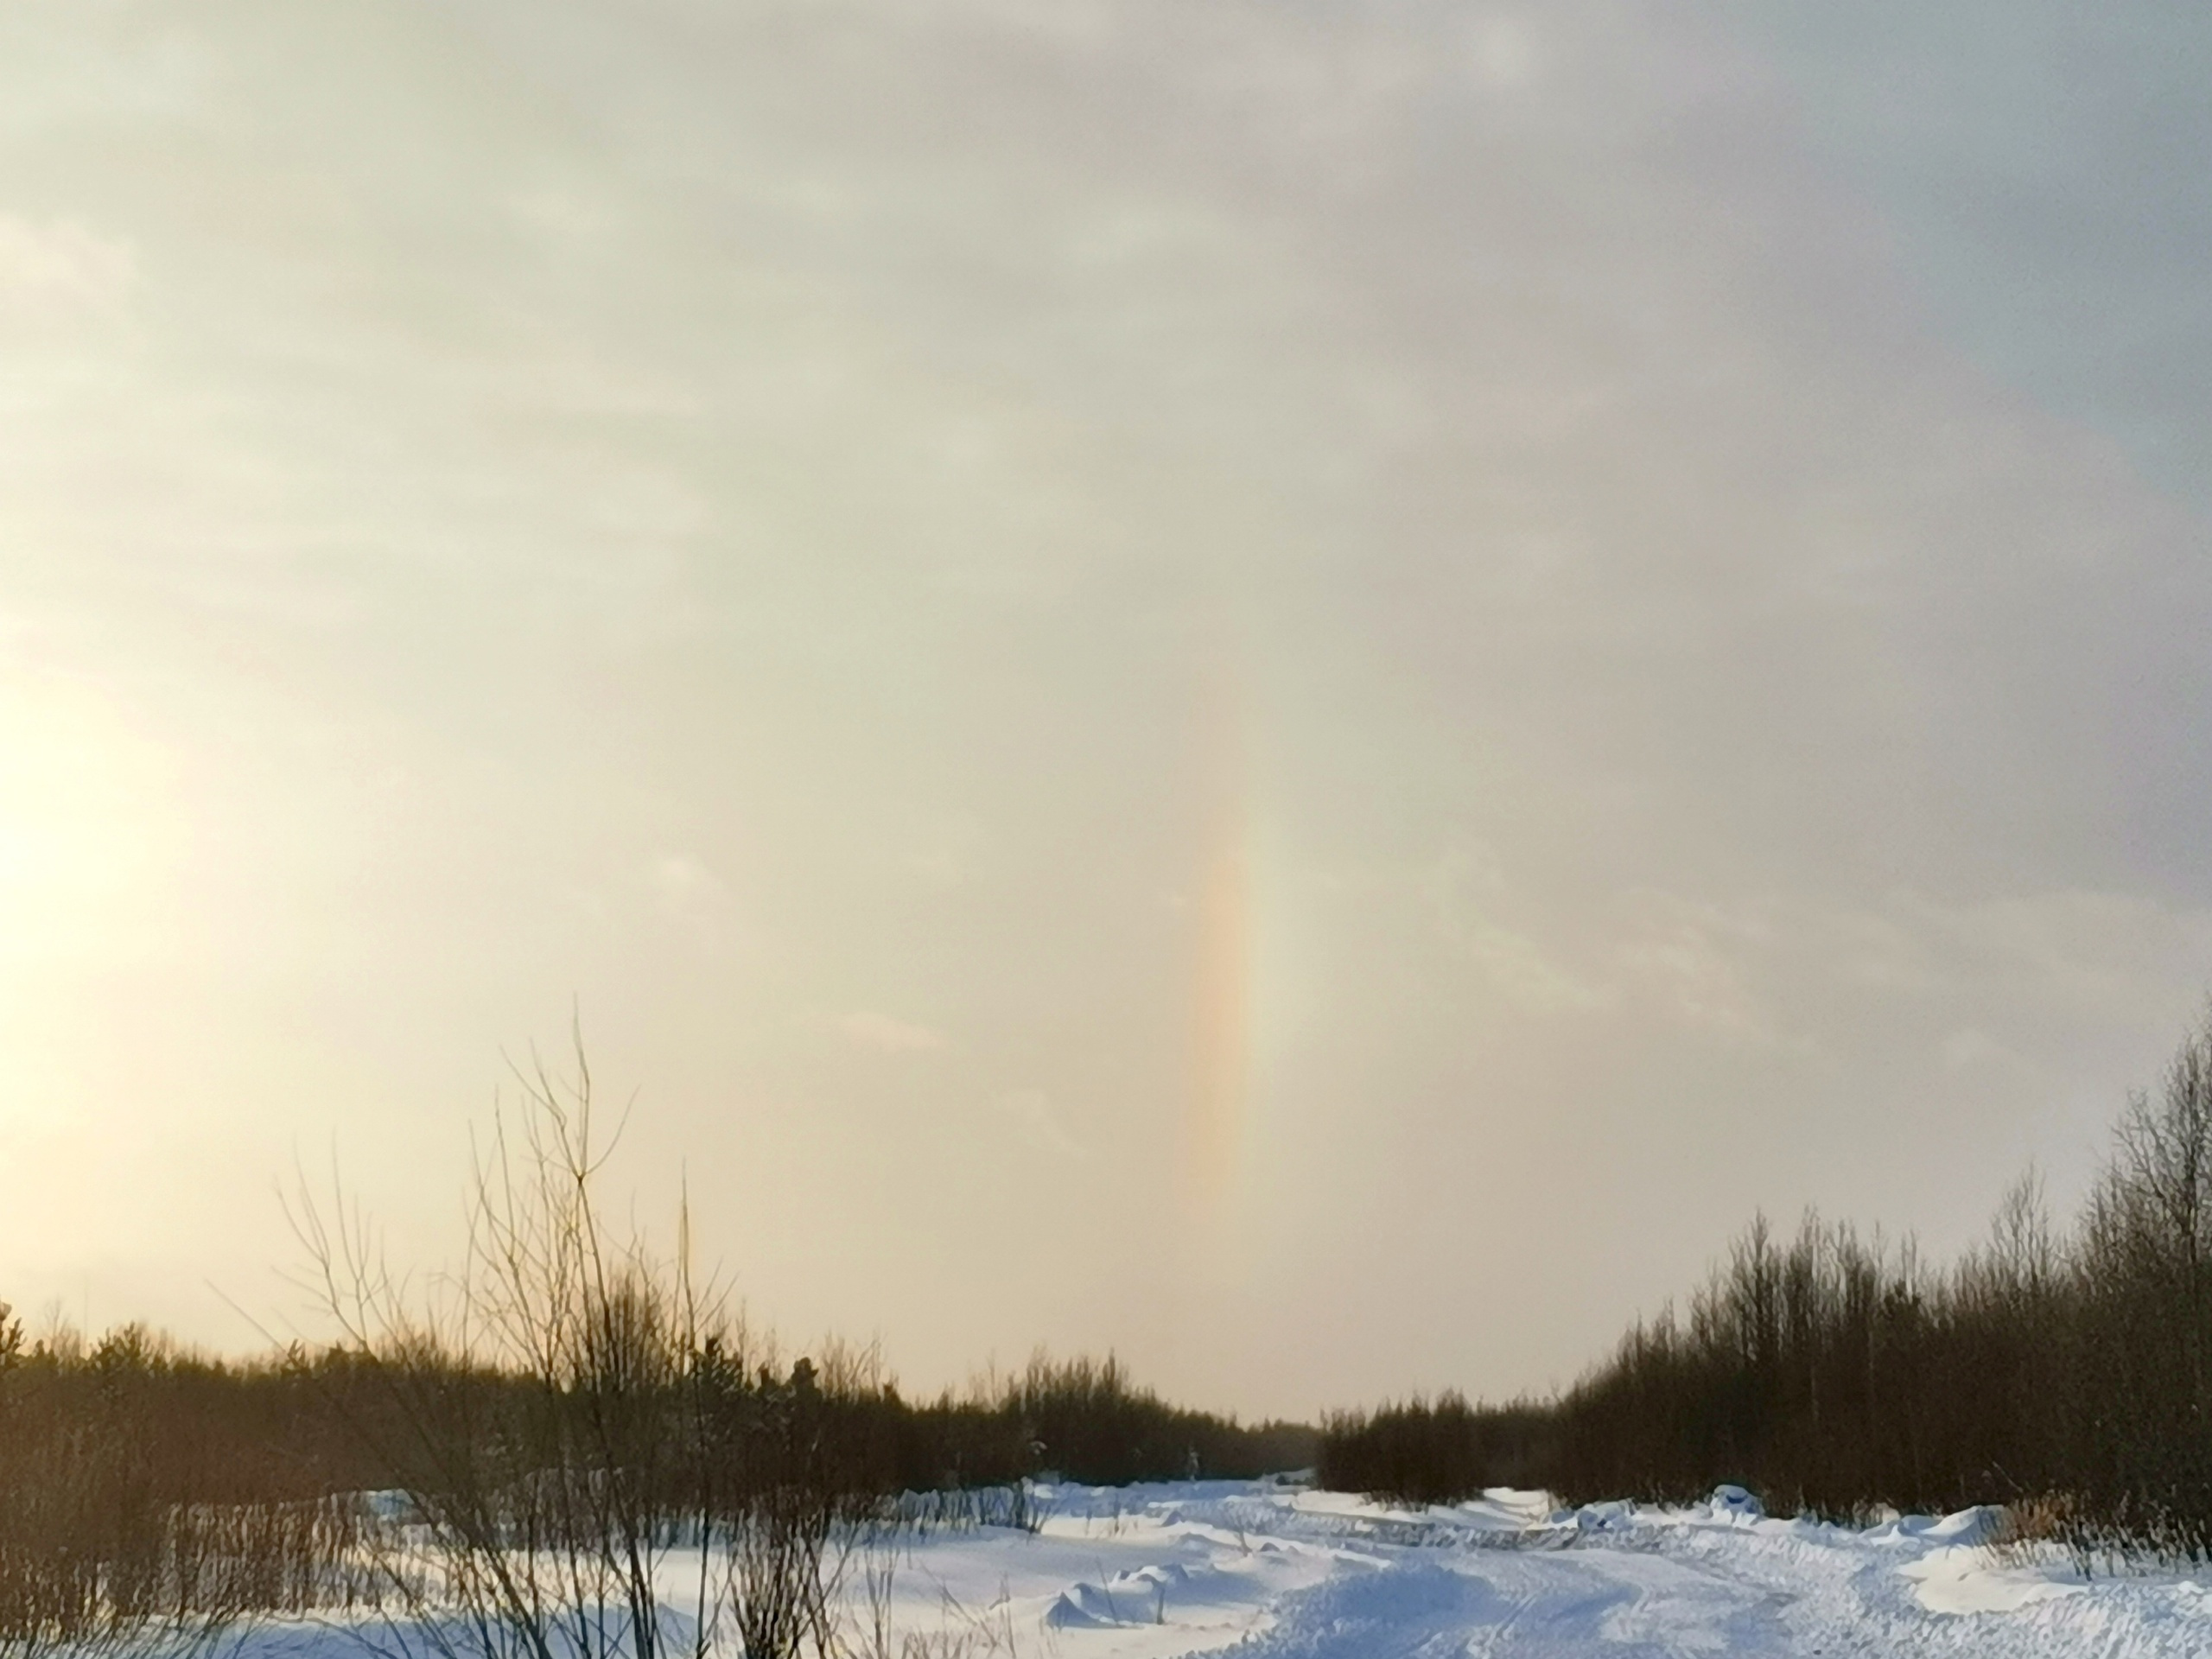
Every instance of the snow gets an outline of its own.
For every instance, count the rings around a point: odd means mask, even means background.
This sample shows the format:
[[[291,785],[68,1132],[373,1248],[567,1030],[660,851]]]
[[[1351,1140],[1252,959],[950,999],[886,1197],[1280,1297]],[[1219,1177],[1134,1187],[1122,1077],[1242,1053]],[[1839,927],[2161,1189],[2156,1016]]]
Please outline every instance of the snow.
[[[932,1530],[850,1564],[844,1591],[858,1659],[914,1653],[1029,1659],[1151,1659],[1234,1650],[1235,1659],[1670,1658],[1675,1656],[1948,1656],[1986,1659],[2087,1654],[2124,1659],[2212,1655],[2212,1584],[2174,1571],[2082,1580],[2060,1554],[1994,1548],[1995,1510],[1973,1510],[1947,1517],[1893,1516],[1865,1529],[1766,1517],[1750,1493],[1724,1486],[1703,1503],[1669,1510],[1623,1502],[1557,1510],[1545,1494],[1497,1490],[1468,1504],[1413,1510],[1268,1483],[1186,1483],[1125,1489],[1040,1488],[1046,1519],[1036,1534],[1000,1528]],[[244,1645],[270,1644],[261,1659],[299,1659],[318,1633],[299,1626],[256,1632]],[[404,1630],[345,1631],[322,1626],[353,1652],[364,1633],[386,1652],[429,1653]],[[870,1581],[885,1617],[875,1642],[868,1603]],[[670,1563],[671,1600],[685,1564]]]
[[[2082,1592],[2087,1586],[2061,1576],[2063,1570],[2050,1564],[2009,1567],[1993,1563],[1980,1548],[1939,1548],[1897,1569],[1902,1576],[1916,1584],[1915,1598],[1924,1609],[1941,1613],[2011,1612],[2034,1602]]]

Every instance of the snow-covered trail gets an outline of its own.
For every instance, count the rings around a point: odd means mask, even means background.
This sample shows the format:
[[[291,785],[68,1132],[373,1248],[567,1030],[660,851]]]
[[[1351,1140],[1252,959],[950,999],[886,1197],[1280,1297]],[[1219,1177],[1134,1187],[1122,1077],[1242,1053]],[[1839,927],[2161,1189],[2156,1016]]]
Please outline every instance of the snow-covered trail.
[[[1039,1493],[1050,1515],[1037,1533],[987,1527],[930,1531],[847,1560],[845,1651],[856,1659],[1170,1659],[1232,1652],[1237,1659],[1774,1659],[1877,1655],[1887,1659],[2201,1659],[2212,1656],[2212,1580],[2171,1572],[2083,1582],[2060,1560],[2004,1560],[1982,1543],[1988,1514],[1902,1518],[1865,1530],[1768,1519],[1728,1489],[1692,1509],[1642,1511],[1624,1503],[1554,1514],[1541,1495],[1499,1491],[1465,1506],[1412,1511],[1266,1484],[1186,1483],[1123,1490],[1060,1487]],[[365,1625],[358,1619],[258,1627],[239,1642],[233,1659],[331,1659],[369,1649],[391,1659],[437,1659],[438,1643],[402,1624]],[[700,1564],[679,1554],[666,1562],[671,1606],[681,1606]]]
[[[1619,1656],[1619,1659],[1657,1659],[1658,1656],[1799,1652],[1771,1595],[1710,1570],[1653,1555],[1602,1549],[1576,1553],[1469,1553],[1451,1560],[1409,1559],[1342,1573],[1283,1605],[1273,1627],[1237,1649],[1241,1659],[1427,1659],[1432,1656]]]
[[[1558,1656],[1673,1659],[1679,1656],[1928,1656],[1929,1659],[2019,1659],[2056,1655],[2142,1659],[2212,1656],[2212,1583],[2172,1573],[2082,1583],[2062,1561],[2004,1560],[1985,1546],[1986,1511],[1939,1520],[1908,1517],[1866,1530],[1765,1519],[1738,1493],[1688,1510],[1641,1512],[1624,1503],[1552,1515],[1536,1495],[1502,1493],[1457,1509],[1405,1512],[1328,1494],[1195,1484],[1120,1493],[1062,1491],[1060,1510],[1034,1543],[1037,1566],[1097,1530],[1105,1503],[1116,1548],[1149,1560],[1032,1597],[1002,1580],[1010,1630],[1033,1620],[1038,1651],[1071,1659],[1158,1659],[1233,1648],[1238,1659],[1547,1659]]]

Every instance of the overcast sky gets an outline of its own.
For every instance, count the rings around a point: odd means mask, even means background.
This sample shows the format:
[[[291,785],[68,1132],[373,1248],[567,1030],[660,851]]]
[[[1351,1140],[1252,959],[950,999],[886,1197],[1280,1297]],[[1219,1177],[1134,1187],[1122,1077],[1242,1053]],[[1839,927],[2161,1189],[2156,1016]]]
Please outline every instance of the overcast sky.
[[[276,1186],[334,1161],[416,1260],[451,1251],[467,1147],[513,1055],[562,1046],[576,1008],[603,1088],[637,1104],[617,1192],[664,1228],[687,1179],[704,1249],[789,1336],[876,1335],[909,1381],[931,1387],[1032,1346],[1120,1351],[1144,1376],[1201,1404],[1280,1413],[1446,1384],[1495,1395],[1568,1380],[1635,1313],[1687,1288],[1754,1209],[1847,1216],[1955,1249],[2031,1159],[2071,1202],[2128,1087],[2150,1081],[2212,983],[2212,16],[2199,3],[1409,0],[15,0],[0,9],[0,1299],[239,1346],[299,1318]]]

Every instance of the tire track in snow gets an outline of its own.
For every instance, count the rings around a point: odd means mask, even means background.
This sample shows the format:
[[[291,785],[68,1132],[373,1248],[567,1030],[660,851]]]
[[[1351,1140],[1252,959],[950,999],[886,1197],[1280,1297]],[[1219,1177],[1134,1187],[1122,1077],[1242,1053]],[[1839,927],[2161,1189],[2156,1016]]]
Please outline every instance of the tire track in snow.
[[[1471,1551],[1401,1558],[1378,1567],[1351,1567],[1314,1588],[1284,1599],[1273,1627],[1237,1648],[1241,1659],[1441,1659],[1473,1655],[1487,1659],[1558,1659],[1599,1653],[1615,1659],[1684,1659],[1684,1656],[1789,1654],[1805,1652],[1780,1618],[1777,1597],[1762,1587],[1651,1553],[1591,1549],[1541,1552]]]

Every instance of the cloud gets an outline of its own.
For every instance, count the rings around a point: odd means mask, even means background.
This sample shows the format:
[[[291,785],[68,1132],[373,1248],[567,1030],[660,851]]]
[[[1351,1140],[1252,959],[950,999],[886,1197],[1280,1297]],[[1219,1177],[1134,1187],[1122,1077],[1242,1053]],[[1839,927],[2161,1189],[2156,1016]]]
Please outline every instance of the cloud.
[[[939,1052],[950,1048],[950,1041],[943,1033],[928,1026],[899,1020],[876,1012],[857,1011],[846,1014],[837,1022],[839,1030],[849,1040],[859,1046],[890,1052]]]
[[[1755,978],[1745,972],[1745,961],[1760,943],[1760,929],[1713,907],[1686,904],[1662,894],[1645,895],[1649,914],[1642,935],[1620,946],[1617,957],[1623,969],[1654,990],[1669,1012],[1685,1025],[1726,1041],[1758,1046],[1781,1040],[1751,991]]]
[[[659,1060],[713,1100],[747,1071],[895,1152],[870,1279],[927,1268],[945,1287],[902,1298],[922,1342],[983,1345],[1031,1269],[1061,1310],[1157,1277],[1128,1243],[1181,1096],[1191,920],[1154,899],[1187,887],[1209,792],[1192,688],[1238,677],[1255,969],[1251,1193],[1282,1227],[1279,1287],[1334,1370],[1292,1381],[1262,1340],[1187,1364],[1285,1410],[1437,1375],[1510,1392],[1608,1340],[1622,1300],[1694,1269],[1738,1205],[1806,1196],[1939,1229],[1962,1205],[1948,1158],[2063,1151],[2166,1043],[2210,963],[2206,535],[2075,427],[2126,391],[2183,457],[2209,420],[2196,294],[2206,185],[2175,166],[2204,101],[2113,73],[2053,102],[2060,6],[1832,9],[1785,61],[1802,102],[1718,8],[1651,1],[844,0],[833,7],[465,0],[441,8],[197,8],[189,68],[130,71],[108,6],[48,7],[52,50],[0,28],[1,328],[69,335],[0,396],[0,543],[58,676],[118,690],[129,727],[194,787],[194,880],[242,895],[175,990],[147,999],[145,1084],[106,1075],[112,986],[90,977],[11,1029],[8,1094],[109,1128],[178,1116],[168,1079],[329,1072],[293,976],[249,955],[311,938],[332,1009],[368,1006],[426,1098],[468,1073],[473,1051],[429,1040],[465,1005],[471,1041],[524,1037],[581,983],[631,987]],[[44,919],[29,974],[128,957],[40,861],[125,811],[48,786],[47,770],[99,754],[47,706],[0,733],[0,864]],[[909,1241],[994,1217],[950,1122],[1070,1157],[1092,1135],[1100,1200],[1006,1276],[999,1248],[952,1274]],[[816,1209],[849,1201],[850,1164],[798,1129],[777,1181]],[[1378,1283],[1496,1316],[1361,1336]],[[1590,1223],[1534,1278],[1510,1245],[1570,1208]],[[239,1090],[281,1150],[302,1090]],[[1424,1217],[1439,1248],[1411,1252],[1378,1217]],[[31,1238],[0,1185],[0,1255]],[[433,970],[502,1000],[439,997]],[[2074,387],[2060,418],[2019,391]],[[422,785],[365,791],[388,761]],[[604,913],[543,900],[607,888]]]
[[[1088,1159],[1093,1155],[1090,1148],[1069,1134],[1059,1120],[1048,1096],[1040,1090],[1025,1089],[1010,1091],[1000,1096],[995,1103],[999,1110],[1014,1122],[1026,1142],[1036,1149],[1073,1159]]]
[[[673,916],[694,917],[719,906],[728,894],[725,884],[702,863],[689,855],[670,855],[658,859],[650,872],[650,880],[664,910]]]
[[[1615,1000],[1611,987],[1577,973],[1526,931],[1499,921],[1491,912],[1512,901],[1513,892],[1491,847],[1476,841],[1452,846],[1419,880],[1419,887],[1434,908],[1436,932],[1458,956],[1474,966],[1496,991],[1523,1014],[1590,1013]]]
[[[40,223],[0,213],[0,314],[41,314],[103,308],[118,302],[132,285],[137,258],[130,244],[102,236],[71,219]]]
[[[1964,1027],[1949,1034],[1943,1041],[1941,1052],[1945,1069],[1955,1072],[1983,1066],[2005,1067],[2031,1080],[2038,1074],[2037,1066],[1978,1027]]]
[[[1535,36],[1522,19],[1507,14],[1492,13],[1477,17],[1470,26],[1470,54],[1480,80],[1499,90],[1519,90],[1536,79],[1541,64]]]
[[[1609,988],[1583,979],[1549,957],[1535,942],[1514,931],[1486,923],[1472,926],[1459,944],[1469,960],[1479,969],[1494,988],[1525,1013],[1533,1014],[1587,1013],[1606,1007],[1614,998]]]

